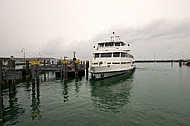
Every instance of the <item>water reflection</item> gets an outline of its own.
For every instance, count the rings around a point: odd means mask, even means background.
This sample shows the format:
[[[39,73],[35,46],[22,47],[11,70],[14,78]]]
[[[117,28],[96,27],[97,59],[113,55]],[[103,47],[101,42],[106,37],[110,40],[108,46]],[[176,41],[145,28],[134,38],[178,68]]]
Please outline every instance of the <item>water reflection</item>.
[[[23,105],[19,104],[18,103],[18,99],[16,94],[17,94],[16,86],[14,85],[13,84],[13,89],[11,93],[10,93],[8,89],[7,90],[3,90],[3,122],[4,124],[9,121],[11,120],[10,125],[13,125],[17,123],[18,122],[17,120],[21,114],[25,112],[25,109],[21,107]]]
[[[43,74],[40,74],[40,83],[52,81],[56,80],[55,79],[55,72],[51,71],[44,71]]]
[[[77,95],[78,96],[80,89],[81,84],[82,85],[81,81],[83,81],[81,80],[85,78],[81,77],[78,77],[77,79],[76,77],[74,81],[75,85],[75,92]]]
[[[134,71],[130,71],[132,72],[123,75],[107,79],[98,81],[91,81],[91,93],[93,104],[96,108],[97,107],[103,111],[106,111],[119,112],[119,108],[120,108],[127,104],[130,100],[130,94],[132,86],[133,76]]]
[[[37,119],[41,119],[42,117],[41,113],[40,112],[40,106],[41,108],[40,101],[40,97],[39,99],[40,95],[40,91],[41,90],[37,89],[37,95],[35,91],[32,91],[32,101],[30,114],[32,118],[32,120]]]
[[[61,82],[63,85],[63,91],[62,95],[63,93],[63,98],[64,100],[62,101],[67,102],[69,99],[69,95],[68,88],[71,88],[74,84],[75,86],[75,92],[77,96],[78,96],[80,89],[80,85],[81,87],[80,83],[83,84],[81,82],[83,78],[81,77],[77,77],[79,78],[74,78],[76,79],[72,78],[68,79],[69,80],[63,80],[62,78]]]
[[[29,78],[28,80],[25,80],[25,86],[24,84],[25,88],[25,91],[29,92],[28,93],[32,90],[30,88],[31,86]]]
[[[66,81],[63,85],[63,96],[64,100],[63,101],[65,102],[69,100],[68,97],[69,99],[68,89],[68,85]]]

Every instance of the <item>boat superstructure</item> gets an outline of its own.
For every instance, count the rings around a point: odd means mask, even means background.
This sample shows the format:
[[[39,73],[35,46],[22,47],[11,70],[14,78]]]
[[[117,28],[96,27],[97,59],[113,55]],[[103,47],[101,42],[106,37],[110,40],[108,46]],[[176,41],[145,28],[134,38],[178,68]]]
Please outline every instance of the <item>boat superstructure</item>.
[[[112,35],[110,41],[100,42],[96,45],[98,46],[94,46],[93,51],[93,58],[91,62],[90,71],[91,74],[93,79],[102,79],[118,75],[123,74],[129,71],[134,69],[134,58],[130,53],[129,55],[130,49],[130,45],[128,44],[126,45],[122,40],[121,42],[120,36],[116,35],[113,31],[113,37]]]

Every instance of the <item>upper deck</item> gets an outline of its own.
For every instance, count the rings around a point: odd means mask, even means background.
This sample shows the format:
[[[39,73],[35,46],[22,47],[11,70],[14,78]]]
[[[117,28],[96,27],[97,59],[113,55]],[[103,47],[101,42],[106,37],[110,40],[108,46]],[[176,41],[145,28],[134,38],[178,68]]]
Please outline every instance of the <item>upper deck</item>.
[[[93,51],[97,51],[95,50],[100,51],[113,51],[117,50],[126,51],[130,51],[129,44],[127,46],[122,40],[121,42],[120,36],[116,36],[114,33],[113,31],[113,36],[111,36],[111,40],[110,41],[102,42],[98,42],[98,46],[93,48],[96,49]]]

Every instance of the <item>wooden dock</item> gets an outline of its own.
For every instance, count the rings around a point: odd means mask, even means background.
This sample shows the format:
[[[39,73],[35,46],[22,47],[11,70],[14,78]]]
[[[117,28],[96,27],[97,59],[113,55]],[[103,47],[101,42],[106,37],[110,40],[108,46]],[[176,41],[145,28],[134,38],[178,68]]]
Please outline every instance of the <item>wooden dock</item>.
[[[25,66],[18,69],[16,69],[16,65],[15,61],[11,55],[11,58],[0,58],[0,126],[3,125],[3,106],[2,89],[2,85],[5,84],[8,86],[10,95],[13,95],[13,92],[15,85],[16,80],[25,78],[26,76],[29,77],[30,77],[32,84],[32,91],[34,95],[35,93],[35,89],[37,89],[37,94],[39,94],[40,85],[38,84],[40,83],[39,78],[40,72],[55,71],[57,77],[61,77],[64,81],[68,80],[68,77],[73,77],[77,78],[78,76],[85,75],[85,69],[86,71],[86,76],[88,80],[88,75],[89,61],[82,61],[78,60],[75,58],[74,57],[72,61],[66,60],[64,57],[64,61],[63,59],[60,64],[53,64],[47,63],[47,65],[45,60],[43,64],[41,64],[39,60],[30,60],[32,61],[26,60],[26,62],[24,63],[18,65],[20,65]]]
[[[7,82],[10,80],[14,80],[25,77],[27,75],[30,77],[32,77],[32,73],[36,74],[37,72],[42,73],[40,72],[52,71],[56,72],[57,77],[65,77],[63,78],[72,77],[76,77],[81,75],[85,75],[85,70],[88,69],[89,65],[89,62],[87,61],[82,61],[75,59],[71,61],[72,60],[62,60],[60,64],[49,64],[44,61],[42,65],[39,60],[32,60],[30,61],[26,60],[26,63],[21,65],[24,67],[18,68],[16,69],[15,61],[14,60],[10,58],[11,59],[0,59],[2,62],[2,80],[6,81]],[[3,60],[7,60],[8,64],[7,65],[3,65],[3,61],[6,62]]]

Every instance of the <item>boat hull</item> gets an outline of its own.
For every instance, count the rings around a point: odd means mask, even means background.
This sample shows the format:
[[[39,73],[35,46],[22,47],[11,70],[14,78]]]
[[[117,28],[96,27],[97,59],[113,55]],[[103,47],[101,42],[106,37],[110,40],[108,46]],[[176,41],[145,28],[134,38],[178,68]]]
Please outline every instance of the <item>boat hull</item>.
[[[132,71],[135,70],[135,67],[131,67],[131,68],[126,70],[116,71],[102,72],[97,73],[91,72],[92,79],[95,80],[105,79],[108,78],[121,75]]]

